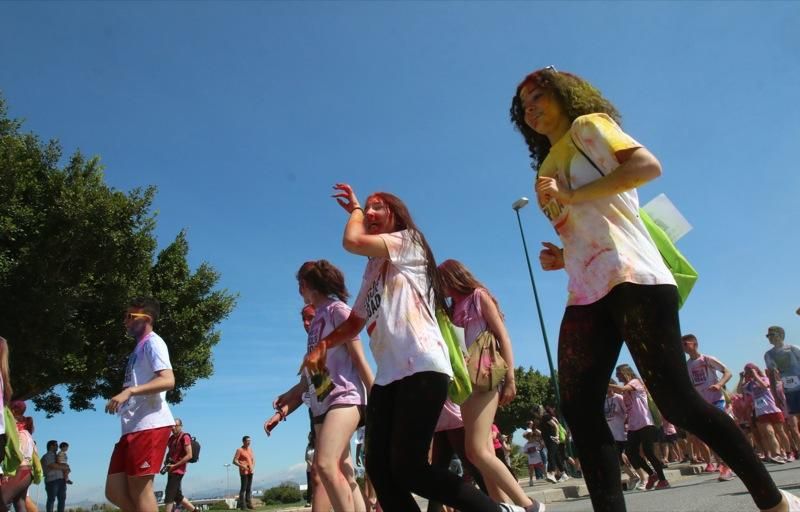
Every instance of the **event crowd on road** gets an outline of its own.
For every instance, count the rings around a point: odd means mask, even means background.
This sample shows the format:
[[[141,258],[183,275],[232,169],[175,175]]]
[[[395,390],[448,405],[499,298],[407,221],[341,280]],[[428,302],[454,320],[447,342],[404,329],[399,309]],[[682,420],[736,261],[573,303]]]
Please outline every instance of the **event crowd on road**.
[[[765,368],[748,362],[733,388],[732,373],[719,359],[700,353],[697,337],[681,332],[678,313],[691,288],[668,262],[677,249],[663,245],[640,213],[637,188],[661,175],[661,164],[650,151],[621,129],[619,112],[595,87],[579,77],[550,66],[527,75],[516,87],[510,107],[511,122],[524,139],[536,176],[534,188],[538,205],[562,243],[544,242],[539,257],[543,270],[568,272],[568,297],[558,339],[559,409],[531,405],[531,422],[525,434],[530,476],[557,482],[579,472],[586,483],[595,512],[625,512],[621,470],[627,474],[630,486],[644,491],[669,488],[664,464],[685,459],[703,463],[723,480],[739,477],[760,511],[800,512],[800,498],[777,487],[763,463],[782,464],[799,456],[800,349],[785,342],[785,330],[769,326]],[[309,406],[311,455],[309,459],[312,510],[320,512],[419,511],[414,494],[428,499],[428,511],[447,508],[464,512],[545,512],[545,504],[529,497],[505,457],[504,438],[494,425],[497,410],[516,398],[514,353],[501,306],[495,295],[460,260],[436,262],[433,249],[402,199],[388,192],[372,192],[363,203],[349,183],[337,183],[333,196],[347,214],[343,238],[344,251],[367,258],[362,283],[351,307],[343,273],[325,258],[305,261],[296,274],[308,339],[300,379],[274,400],[275,413],[263,424],[267,434],[304,403]],[[125,512],[157,512],[153,475],[168,472],[167,507],[195,508],[181,493],[181,480],[198,449],[173,416],[165,394],[176,385],[167,343],[154,331],[161,310],[157,299],[139,296],[129,302],[123,324],[136,343],[126,366],[123,388],[107,402],[106,411],[120,417],[121,436],[111,455],[105,489],[108,500]],[[14,418],[7,342],[0,338],[0,373],[5,414],[2,502],[25,512],[27,488],[42,470],[30,437],[34,426],[20,413]],[[239,509],[253,508],[251,486],[255,461],[247,436],[233,458],[242,478]],[[350,451],[351,439],[362,426],[365,434],[355,461]],[[70,480],[65,457],[45,467]],[[616,363],[625,342],[637,367]],[[376,368],[370,366],[359,334],[365,329]],[[357,481],[355,466],[362,461],[366,472],[363,492]],[[448,470],[454,453],[463,464],[463,476]],[[463,329],[463,347],[454,328]]]

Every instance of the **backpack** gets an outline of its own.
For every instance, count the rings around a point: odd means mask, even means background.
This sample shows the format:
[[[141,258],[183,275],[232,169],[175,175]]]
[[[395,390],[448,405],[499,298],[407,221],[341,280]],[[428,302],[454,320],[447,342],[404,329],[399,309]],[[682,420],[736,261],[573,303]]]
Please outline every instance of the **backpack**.
[[[188,462],[190,463],[194,463],[198,462],[201,448],[201,444],[197,441],[195,437],[190,436],[192,452],[192,456]]]

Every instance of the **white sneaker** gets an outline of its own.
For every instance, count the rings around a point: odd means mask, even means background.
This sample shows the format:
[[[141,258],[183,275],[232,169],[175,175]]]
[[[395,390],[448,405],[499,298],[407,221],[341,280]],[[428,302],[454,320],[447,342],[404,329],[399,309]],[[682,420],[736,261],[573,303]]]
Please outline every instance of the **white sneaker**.
[[[557,483],[557,481],[553,473],[547,473],[546,478],[547,481],[553,483]]]
[[[570,479],[571,477],[565,473],[562,473],[561,477],[558,480],[558,482],[564,482]]]
[[[513,504],[502,503],[498,503],[499,509],[500,507],[501,512],[526,512],[524,508]]]
[[[535,500],[534,500],[533,504],[529,507],[525,508],[526,512],[545,512],[545,504],[542,502]]]
[[[784,490],[780,490],[781,494],[785,497],[789,505],[788,510],[790,512],[800,512],[800,498]]]

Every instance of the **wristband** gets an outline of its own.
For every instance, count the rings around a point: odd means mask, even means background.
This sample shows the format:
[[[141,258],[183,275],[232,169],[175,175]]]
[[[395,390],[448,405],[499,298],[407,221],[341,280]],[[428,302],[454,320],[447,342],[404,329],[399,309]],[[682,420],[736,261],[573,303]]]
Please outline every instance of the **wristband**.
[[[357,210],[361,210],[363,215],[364,211],[363,208],[359,206],[355,206],[350,212],[350,214],[351,214]]]

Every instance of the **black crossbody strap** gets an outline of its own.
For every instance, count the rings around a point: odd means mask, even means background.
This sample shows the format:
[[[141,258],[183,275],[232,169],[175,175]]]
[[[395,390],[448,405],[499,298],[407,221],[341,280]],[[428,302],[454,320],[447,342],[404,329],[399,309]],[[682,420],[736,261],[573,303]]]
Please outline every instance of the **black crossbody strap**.
[[[597,171],[601,176],[605,176],[605,174],[595,163],[581,148],[575,139],[570,132],[570,136],[575,147],[583,156]]]

